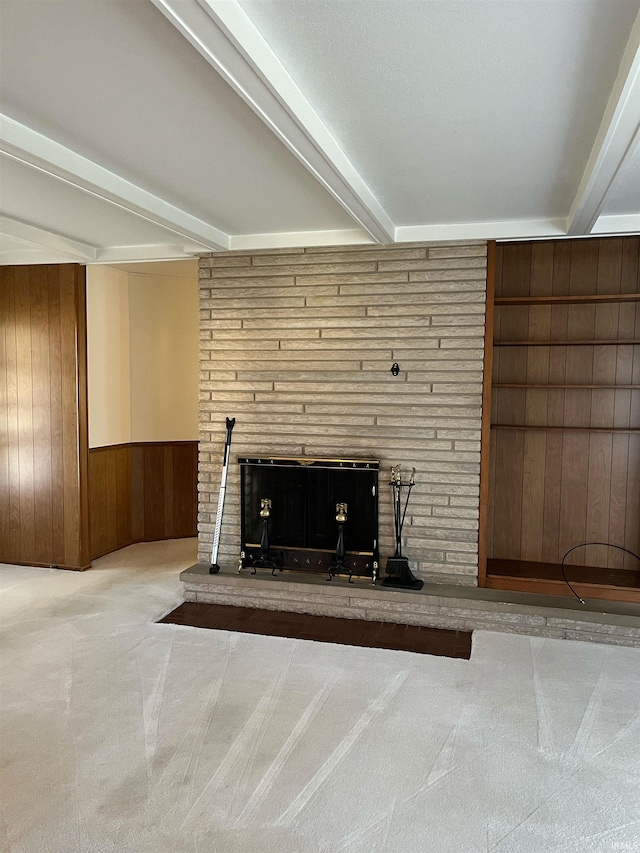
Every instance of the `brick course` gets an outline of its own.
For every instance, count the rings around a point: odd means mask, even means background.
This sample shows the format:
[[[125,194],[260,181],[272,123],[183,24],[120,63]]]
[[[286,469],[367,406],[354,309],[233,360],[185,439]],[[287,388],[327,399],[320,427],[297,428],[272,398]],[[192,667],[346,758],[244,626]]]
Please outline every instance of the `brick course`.
[[[219,483],[225,416],[236,416],[219,562],[234,566],[239,554],[239,471],[234,459],[241,454],[367,457],[381,460],[380,529],[381,555],[389,555],[393,546],[391,499],[386,483],[390,465],[400,463],[406,473],[415,465],[417,482],[405,527],[405,551],[415,571],[427,580],[473,584],[477,583],[477,556],[482,372],[486,273],[486,242],[474,242],[302,249],[220,253],[200,258],[200,401],[199,560],[209,560]],[[396,360],[401,372],[395,379],[389,371]]]

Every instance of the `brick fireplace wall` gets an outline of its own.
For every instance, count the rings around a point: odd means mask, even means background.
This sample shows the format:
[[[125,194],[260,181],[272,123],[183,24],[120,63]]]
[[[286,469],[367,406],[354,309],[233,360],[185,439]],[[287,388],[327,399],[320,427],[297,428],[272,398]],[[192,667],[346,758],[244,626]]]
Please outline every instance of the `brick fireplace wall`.
[[[235,458],[241,454],[270,455],[361,457],[380,459],[380,539],[382,562],[392,552],[393,540],[390,490],[387,486],[389,466],[400,463],[405,473],[415,466],[417,483],[407,515],[404,548],[414,571],[426,580],[471,584],[477,583],[480,441],[487,246],[483,240],[463,243],[402,244],[217,253],[200,258],[200,401],[199,560],[209,561],[219,485],[225,416],[236,417],[219,561],[221,565],[236,566],[239,552],[239,471]],[[389,372],[396,361],[401,371],[396,378]]]

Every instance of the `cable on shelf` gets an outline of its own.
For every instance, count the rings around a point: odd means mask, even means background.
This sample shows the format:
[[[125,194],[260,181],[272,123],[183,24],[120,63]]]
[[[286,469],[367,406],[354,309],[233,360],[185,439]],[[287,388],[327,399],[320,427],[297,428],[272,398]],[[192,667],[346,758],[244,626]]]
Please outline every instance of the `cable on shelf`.
[[[610,543],[588,541],[572,547],[563,555],[561,563],[561,570],[563,578],[568,587],[581,604],[585,605],[586,601],[580,596],[578,594],[568,579],[565,570],[565,561],[569,554],[578,549],[583,547],[594,546],[601,546],[615,548],[632,556],[640,562],[640,556],[637,554],[624,547]]]

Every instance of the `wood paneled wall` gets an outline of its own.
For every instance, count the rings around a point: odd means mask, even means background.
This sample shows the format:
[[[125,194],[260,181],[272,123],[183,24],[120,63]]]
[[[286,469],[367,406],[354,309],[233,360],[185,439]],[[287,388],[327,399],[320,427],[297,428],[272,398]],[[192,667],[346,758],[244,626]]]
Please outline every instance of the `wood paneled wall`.
[[[595,298],[640,293],[640,237],[506,244],[497,246],[489,517],[488,522],[489,555],[493,558],[559,563],[568,548],[588,540],[615,543],[636,552],[640,551],[640,348],[632,341],[640,341],[640,301],[579,301],[580,296]],[[595,547],[578,550],[567,561],[579,565],[637,569],[638,562],[613,549]],[[567,304],[509,304],[501,299],[551,296],[578,298]]]
[[[91,557],[95,558],[135,542],[196,536],[197,508],[197,466],[198,442],[137,443],[90,449],[89,470],[91,509]]]
[[[81,569],[89,566],[87,413],[86,378],[85,269],[76,265],[0,266],[0,561],[4,562]]]

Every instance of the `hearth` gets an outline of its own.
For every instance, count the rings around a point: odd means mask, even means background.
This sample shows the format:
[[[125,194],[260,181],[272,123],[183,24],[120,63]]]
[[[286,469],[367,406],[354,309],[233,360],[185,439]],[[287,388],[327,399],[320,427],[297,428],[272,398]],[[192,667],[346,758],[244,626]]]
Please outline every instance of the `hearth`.
[[[336,575],[368,577],[375,583],[379,573],[378,528],[378,481],[379,461],[366,459],[266,458],[238,457],[241,470],[241,549],[239,569],[269,570],[274,574],[281,571],[324,572],[329,580]]]

